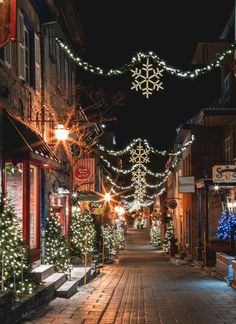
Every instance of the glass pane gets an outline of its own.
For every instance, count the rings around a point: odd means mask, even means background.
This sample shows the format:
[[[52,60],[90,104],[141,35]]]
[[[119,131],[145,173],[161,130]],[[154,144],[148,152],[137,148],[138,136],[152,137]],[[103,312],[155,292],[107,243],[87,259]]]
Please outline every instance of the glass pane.
[[[31,165],[30,168],[30,247],[31,249],[37,247],[37,167]]]
[[[23,213],[23,164],[21,163],[14,164],[11,162],[6,162],[5,164],[5,168],[6,186],[7,196],[10,201],[10,204],[13,205],[18,221],[20,229],[22,233],[23,225],[22,217]]]

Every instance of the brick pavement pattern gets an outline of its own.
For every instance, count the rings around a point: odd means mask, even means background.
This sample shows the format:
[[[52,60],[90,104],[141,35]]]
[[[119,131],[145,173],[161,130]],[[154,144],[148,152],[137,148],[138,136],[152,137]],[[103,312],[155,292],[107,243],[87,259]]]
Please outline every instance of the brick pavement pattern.
[[[56,298],[47,305],[27,316],[21,323],[29,324],[33,323],[42,324],[54,323],[59,324],[73,323],[80,324],[98,323],[105,324],[172,324],[176,323],[185,324],[236,324],[236,291],[224,282],[217,279],[196,267],[185,265],[176,265],[166,256],[149,244],[149,230],[139,230],[129,229],[126,239],[126,248],[121,252],[117,263],[104,266],[100,275],[84,287],[78,288],[78,292],[69,299]]]

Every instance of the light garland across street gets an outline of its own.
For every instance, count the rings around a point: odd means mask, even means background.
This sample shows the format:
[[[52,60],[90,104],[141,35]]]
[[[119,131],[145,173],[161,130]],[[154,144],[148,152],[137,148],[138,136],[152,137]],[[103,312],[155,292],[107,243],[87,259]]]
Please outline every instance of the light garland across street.
[[[187,147],[193,143],[194,139],[194,134],[193,136],[192,134],[191,139],[184,143],[182,147],[175,152],[168,152],[164,150],[163,151],[155,149],[155,148],[151,146],[147,140],[145,139],[138,138],[133,140],[130,144],[125,147],[125,149],[116,151],[114,150],[109,150],[107,149],[103,146],[99,144],[97,144],[98,148],[102,151],[107,153],[108,155],[117,156],[121,156],[126,154],[130,152],[137,143],[142,142],[146,148],[146,149],[150,150],[150,152],[157,155],[168,156],[179,156]]]
[[[231,44],[230,48],[222,53],[215,61],[209,64],[202,68],[197,68],[191,71],[187,70],[186,71],[181,69],[175,68],[169,65],[162,59],[152,51],[145,53],[139,52],[131,59],[131,63],[123,65],[119,68],[109,69],[107,70],[97,66],[94,66],[73,53],[73,52],[63,41],[56,37],[54,38],[58,44],[73,61],[77,64],[83,69],[91,73],[103,76],[118,76],[130,71],[131,69],[140,64],[147,59],[151,59],[159,68],[168,73],[180,78],[189,79],[193,79],[211,71],[216,68],[220,67],[225,58],[229,55],[233,53],[233,51],[236,47],[236,44]]]

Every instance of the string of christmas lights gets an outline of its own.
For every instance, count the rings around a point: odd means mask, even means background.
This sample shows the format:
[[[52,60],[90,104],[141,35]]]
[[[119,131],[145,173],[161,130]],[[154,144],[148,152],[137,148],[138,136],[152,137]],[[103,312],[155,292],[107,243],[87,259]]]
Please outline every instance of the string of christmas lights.
[[[137,164],[135,164],[129,169],[125,169],[117,168],[111,165],[111,163],[101,155],[100,157],[107,165],[110,168],[115,172],[118,173],[127,174],[132,173],[132,171],[139,167],[141,167]],[[142,165],[141,168],[143,168],[145,172],[146,172],[150,175],[158,178],[160,177],[164,177],[169,171],[168,169],[161,173],[155,172],[150,171],[152,170],[146,169],[148,168],[144,165]]]
[[[216,60],[202,68],[197,68],[191,71],[186,69],[186,71],[181,69],[175,68],[169,65],[162,59],[152,51],[145,53],[139,52],[131,59],[131,63],[123,65],[120,68],[110,69],[107,70],[97,66],[90,64],[74,54],[72,50],[63,42],[59,38],[55,37],[56,41],[59,45],[70,58],[83,69],[91,73],[103,76],[118,76],[130,71],[134,67],[140,64],[144,60],[148,58],[152,59],[152,61],[158,65],[162,70],[167,72],[178,77],[186,79],[193,79],[211,71],[216,68],[220,67],[225,58],[229,55],[233,53],[233,51],[236,47],[235,43],[231,44],[229,49],[223,52]]]
[[[107,149],[103,146],[99,144],[97,144],[98,148],[102,151],[105,152],[110,155],[115,156],[121,156],[126,154],[130,152],[137,143],[139,143],[143,142],[144,145],[151,153],[164,156],[179,156],[187,147],[193,143],[194,139],[194,135],[192,135],[190,140],[184,143],[182,147],[175,152],[168,152],[164,150],[163,151],[156,149],[150,145],[146,139],[143,139],[139,138],[135,139],[122,150],[114,151],[116,150],[109,150]]]

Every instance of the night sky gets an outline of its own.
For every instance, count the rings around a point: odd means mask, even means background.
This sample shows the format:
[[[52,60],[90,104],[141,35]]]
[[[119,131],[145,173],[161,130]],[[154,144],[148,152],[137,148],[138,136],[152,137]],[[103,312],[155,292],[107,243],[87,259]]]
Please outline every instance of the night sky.
[[[167,63],[176,68],[191,70],[195,68],[191,63],[198,42],[218,41],[233,8],[234,0],[223,0],[215,1],[209,0],[187,1],[147,1],[143,2],[133,1],[96,1],[86,0],[77,2],[80,14],[80,20],[86,39],[86,49],[81,56],[90,63],[105,68],[115,68],[131,62],[131,58],[139,51],[153,51]],[[113,115],[117,118],[116,122],[108,123],[107,129],[113,131],[116,136],[118,148],[123,148],[134,138],[141,137],[146,139],[156,148],[168,150],[173,145],[176,135],[176,129],[179,125],[195,115],[201,109],[207,107],[220,97],[220,70],[216,69],[212,72],[193,80],[188,79],[184,80],[164,72],[162,79],[164,90],[155,93],[148,99],[140,93],[129,89],[133,79],[129,72],[122,76],[106,77],[97,77],[88,72],[81,72],[81,81],[99,88],[103,87],[107,93],[122,91],[125,95],[124,104],[113,109]]]

